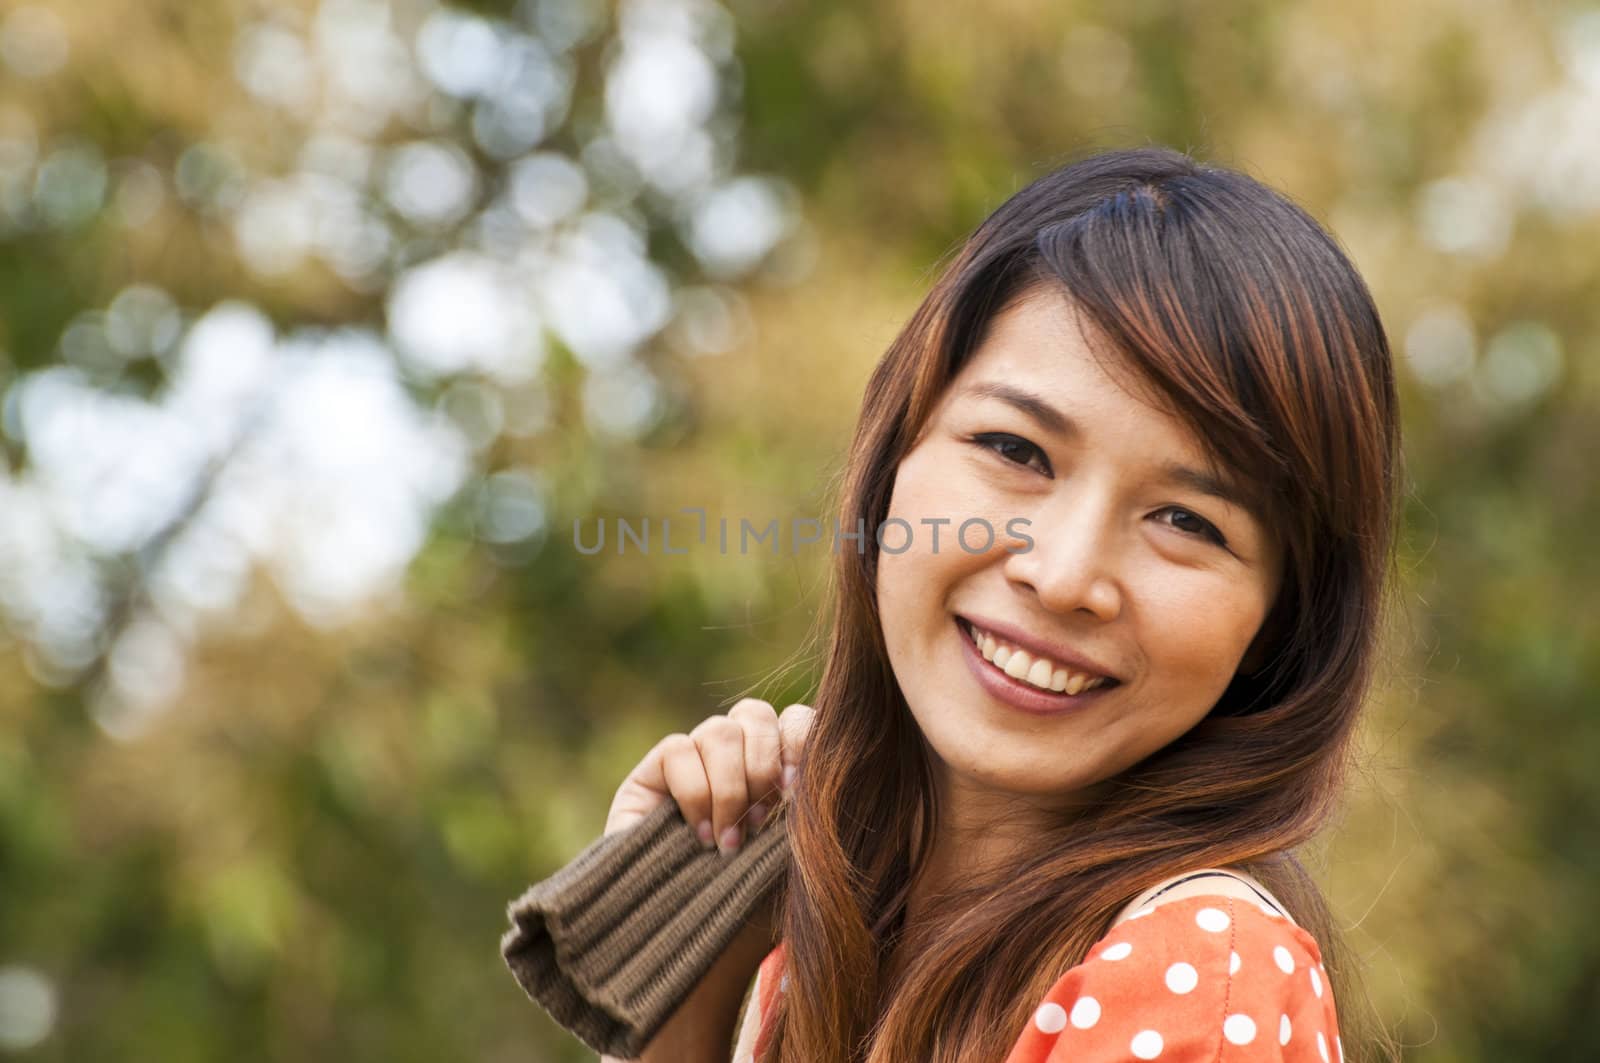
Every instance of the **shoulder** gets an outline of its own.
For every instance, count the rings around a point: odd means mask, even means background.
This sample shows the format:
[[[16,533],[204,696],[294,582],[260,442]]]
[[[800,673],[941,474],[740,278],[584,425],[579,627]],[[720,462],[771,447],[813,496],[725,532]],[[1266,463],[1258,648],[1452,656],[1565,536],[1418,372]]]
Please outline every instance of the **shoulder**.
[[[1130,1059],[1159,1059],[1170,1063],[1275,1060],[1333,1063],[1342,1057],[1334,1005],[1317,942],[1304,930],[1259,901],[1213,891],[1170,899],[1135,910],[1090,949],[1084,962],[1061,974],[1037,1009],[1007,1063],[1089,1063]]]
[[[1113,923],[1119,924],[1144,909],[1195,896],[1228,896],[1257,903],[1265,903],[1279,914],[1289,915],[1287,906],[1283,904],[1253,876],[1236,868],[1206,868],[1189,872],[1166,880],[1148,889],[1129,902],[1117,915]]]

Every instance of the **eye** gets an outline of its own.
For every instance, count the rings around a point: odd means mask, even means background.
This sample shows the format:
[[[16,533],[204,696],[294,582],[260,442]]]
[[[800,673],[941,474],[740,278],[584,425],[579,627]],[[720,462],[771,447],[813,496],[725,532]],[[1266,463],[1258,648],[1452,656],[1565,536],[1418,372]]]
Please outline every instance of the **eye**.
[[[1170,524],[1184,534],[1206,539],[1224,548],[1228,545],[1226,539],[1214,525],[1188,510],[1178,507],[1167,507],[1157,512],[1164,514],[1176,514],[1181,522]]]
[[[1047,458],[1038,446],[1021,437],[1006,433],[981,433],[972,437],[972,442],[999,455],[1010,463],[1025,467],[1034,467],[1030,456],[1036,456],[1042,467],[1038,470],[1048,477],[1053,475]]]

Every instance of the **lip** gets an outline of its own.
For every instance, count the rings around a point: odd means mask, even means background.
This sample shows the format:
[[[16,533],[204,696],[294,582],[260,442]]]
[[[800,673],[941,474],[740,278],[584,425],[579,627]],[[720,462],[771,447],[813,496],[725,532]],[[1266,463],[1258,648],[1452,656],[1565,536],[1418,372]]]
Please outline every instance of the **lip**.
[[[986,631],[1016,647],[1026,650],[1034,657],[1047,657],[1059,665],[1076,672],[1105,677],[1115,682],[1120,682],[1120,677],[1107,668],[1091,660],[1064,648],[1040,641],[1026,632],[1006,623],[991,620],[975,615],[957,615],[957,621],[963,620],[979,629]]]
[[[1119,683],[1108,683],[1076,695],[1042,690],[1021,680],[1011,677],[983,657],[958,617],[954,626],[958,637],[964,648],[963,657],[978,683],[995,699],[1012,708],[1035,715],[1046,716],[1079,710],[1095,702],[1118,687]]]

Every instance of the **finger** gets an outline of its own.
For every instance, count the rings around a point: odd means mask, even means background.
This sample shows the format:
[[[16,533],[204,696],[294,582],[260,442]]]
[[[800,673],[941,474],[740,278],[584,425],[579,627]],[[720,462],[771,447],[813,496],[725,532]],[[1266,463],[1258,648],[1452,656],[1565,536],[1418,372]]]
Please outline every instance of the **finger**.
[[[778,715],[770,703],[754,698],[745,698],[729,710],[729,716],[740,724],[744,731],[744,753],[747,791],[753,803],[749,826],[756,829],[778,802],[782,767],[781,744]]]
[[[725,715],[716,715],[707,719],[689,733],[697,744],[710,786],[711,821],[718,848],[726,852],[737,848],[743,835],[739,823],[749,804],[744,763],[744,732],[738,722]]]
[[[666,757],[671,747],[689,736],[680,732],[667,735],[658,741],[628,775],[624,781],[660,794],[664,800],[671,795],[664,769]]]
[[[781,783],[784,792],[789,789],[798,770],[806,739],[813,722],[815,711],[810,705],[796,703],[786,707],[778,718],[781,748],[780,753],[783,765]]]
[[[694,738],[687,734],[675,733],[662,740],[659,759],[664,788],[677,803],[687,823],[696,830],[703,844],[710,846],[714,838],[709,826],[712,818],[711,788],[698,745]]]

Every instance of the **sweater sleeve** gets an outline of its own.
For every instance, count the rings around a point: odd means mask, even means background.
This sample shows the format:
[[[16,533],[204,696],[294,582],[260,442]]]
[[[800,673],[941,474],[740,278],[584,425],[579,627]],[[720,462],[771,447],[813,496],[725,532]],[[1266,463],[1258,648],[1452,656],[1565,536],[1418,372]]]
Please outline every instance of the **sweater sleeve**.
[[[670,800],[630,828],[595,840],[566,865],[507,905],[512,927],[501,936],[501,956],[522,988],[553,1020],[600,1054],[634,1059],[708,970],[782,876],[788,854],[782,805],[731,857],[703,847],[674,802]]]
[[[1053,985],[1007,1059],[1007,1063],[1121,1063],[1138,1059],[1173,1063],[1343,1063],[1335,1007],[1315,939],[1290,921],[1250,901],[1216,895],[1191,897],[1150,908],[1118,925]]]

